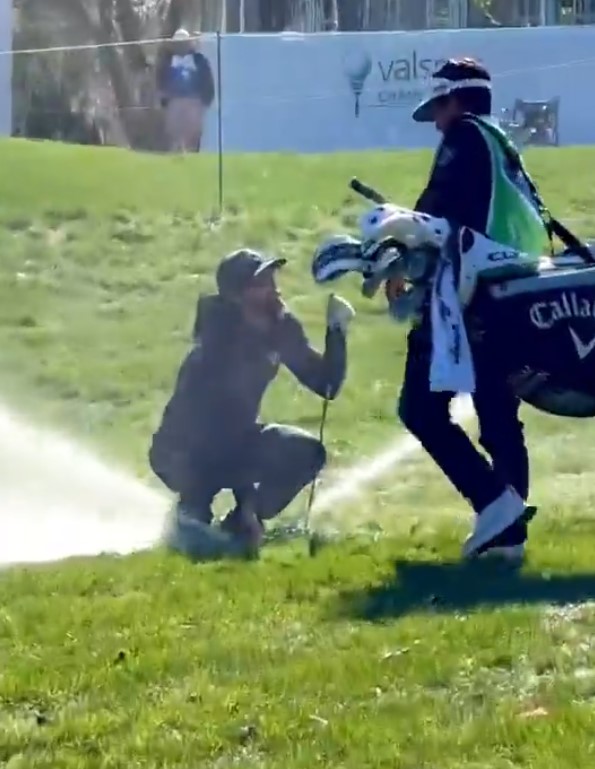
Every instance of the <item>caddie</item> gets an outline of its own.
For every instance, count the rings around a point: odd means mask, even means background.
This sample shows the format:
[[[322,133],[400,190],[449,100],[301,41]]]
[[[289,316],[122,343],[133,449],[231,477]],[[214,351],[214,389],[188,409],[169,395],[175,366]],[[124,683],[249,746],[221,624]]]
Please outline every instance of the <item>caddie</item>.
[[[522,558],[526,541],[528,515],[535,510],[526,505],[529,493],[529,461],[519,409],[520,403],[506,379],[498,360],[504,346],[515,342],[496,335],[478,337],[472,345],[477,387],[473,399],[480,427],[480,442],[489,458],[478,451],[463,429],[450,419],[450,405],[455,393],[431,392],[429,381],[431,341],[429,312],[409,333],[406,368],[399,406],[400,418],[476,512],[474,528],[462,551],[468,557],[491,551]],[[476,61],[466,58],[446,61],[432,76],[430,95],[414,110],[413,119],[419,122],[433,122],[442,136],[427,185],[416,204],[416,210],[471,228],[501,244],[529,254],[546,254],[549,242],[547,212],[517,150],[492,118],[492,84],[489,72]],[[401,289],[401,283],[389,280],[386,285],[389,302]],[[469,329],[469,338],[474,341],[473,329]]]

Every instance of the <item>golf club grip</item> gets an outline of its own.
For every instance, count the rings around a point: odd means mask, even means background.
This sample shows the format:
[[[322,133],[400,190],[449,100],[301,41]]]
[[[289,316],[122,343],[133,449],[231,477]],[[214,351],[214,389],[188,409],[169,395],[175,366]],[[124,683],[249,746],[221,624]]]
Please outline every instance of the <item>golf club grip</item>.
[[[388,201],[382,195],[371,187],[363,183],[358,179],[354,177],[350,182],[350,188],[355,192],[368,200],[380,205],[384,204]]]

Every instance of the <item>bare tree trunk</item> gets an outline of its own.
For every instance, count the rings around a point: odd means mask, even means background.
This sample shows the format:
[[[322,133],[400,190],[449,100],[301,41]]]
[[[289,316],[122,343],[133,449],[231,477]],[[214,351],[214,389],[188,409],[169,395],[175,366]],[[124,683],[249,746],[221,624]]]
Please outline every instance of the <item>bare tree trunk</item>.
[[[126,68],[123,63],[126,57],[118,47],[106,46],[97,50],[110,80],[118,110],[118,117],[130,144],[132,132],[132,123],[131,119],[132,109],[136,103],[135,96]],[[104,44],[114,42],[115,35],[114,20],[109,7],[107,3],[99,5],[99,19],[100,25],[97,37],[97,43]],[[135,49],[138,46],[130,46]]]
[[[343,31],[359,31],[363,29],[364,4],[364,0],[342,0],[338,7],[338,14],[339,28]]]
[[[471,0],[468,9],[468,27],[479,28],[486,28],[499,26],[499,23],[490,12],[488,7],[483,3],[477,2],[477,0]]]
[[[280,32],[284,30],[289,22],[288,4],[287,0],[260,0],[259,15],[259,29],[264,32]]]
[[[138,40],[143,37],[138,17],[128,0],[116,0],[114,10],[113,18],[116,26],[121,32],[121,39],[127,41]],[[123,52],[127,60],[127,65],[134,69],[142,69],[147,66],[147,60],[142,46],[138,45],[123,47]],[[104,7],[101,3],[100,8]]]
[[[198,13],[196,7],[196,3],[192,0],[170,0],[170,1],[161,30],[161,37],[168,38],[172,36],[176,30],[187,25],[192,26],[193,19],[197,19],[198,24],[200,27],[202,6],[198,6]],[[130,2],[130,0],[125,0],[125,2]]]
[[[226,14],[226,27],[225,31],[229,33],[238,33],[241,27],[240,6],[240,0],[223,0],[226,4],[225,8]]]
[[[425,29],[427,25],[427,0],[401,0],[400,17],[401,25],[401,29],[412,30],[418,30]]]
[[[483,5],[487,5],[486,9],[499,24],[503,26],[516,26],[518,22],[518,4],[516,0],[491,0]]]
[[[339,28],[339,21],[338,0],[323,0],[323,9],[324,17],[327,28]]]
[[[249,32],[270,31],[262,27],[261,20],[261,4],[260,0],[244,0],[244,12],[243,27],[245,32]],[[278,0],[279,2],[283,2],[283,0]]]
[[[224,0],[203,0],[203,7],[201,29],[205,31],[215,32],[222,31],[224,11]]]

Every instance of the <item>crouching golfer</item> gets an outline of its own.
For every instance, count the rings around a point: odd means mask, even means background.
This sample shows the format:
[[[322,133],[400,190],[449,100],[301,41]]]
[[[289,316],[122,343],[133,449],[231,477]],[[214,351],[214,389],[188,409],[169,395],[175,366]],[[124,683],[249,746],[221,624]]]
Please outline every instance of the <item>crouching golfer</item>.
[[[283,363],[302,385],[323,398],[334,399],[342,387],[346,373],[346,331],[354,312],[346,301],[332,295],[327,306],[326,344],[323,355],[311,347],[300,323],[284,304],[275,282],[276,271],[287,261],[279,258],[267,259],[255,251],[239,250],[224,258],[216,271],[217,294],[199,298],[194,333],[195,344],[181,365],[173,395],[166,406],[159,429],[153,437],[148,459],[154,472],[169,489],[178,495],[177,513],[209,526],[213,519],[211,504],[221,489],[232,489],[237,504],[222,522],[222,529],[235,543],[254,551],[261,543],[264,531],[263,522],[277,516],[317,475],[326,462],[325,448],[316,437],[298,428],[258,422],[261,399]]]

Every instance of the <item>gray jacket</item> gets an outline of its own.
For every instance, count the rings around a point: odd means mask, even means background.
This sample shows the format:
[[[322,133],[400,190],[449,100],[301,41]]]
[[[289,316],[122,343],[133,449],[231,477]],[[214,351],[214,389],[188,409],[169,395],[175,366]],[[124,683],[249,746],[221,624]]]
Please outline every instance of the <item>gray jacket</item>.
[[[302,326],[295,316],[287,311],[267,335],[245,322],[237,308],[216,295],[203,297],[199,300],[195,330],[195,343],[183,362],[178,374],[173,394],[166,406],[160,426],[154,436],[153,447],[159,451],[189,451],[209,455],[212,459],[224,455],[232,448],[236,450],[251,432],[258,419],[262,400],[268,386],[275,378],[281,365],[290,370],[300,383],[321,397],[335,398],[343,384],[346,374],[346,341],[343,332],[327,330],[325,350],[322,355],[310,345]]]

